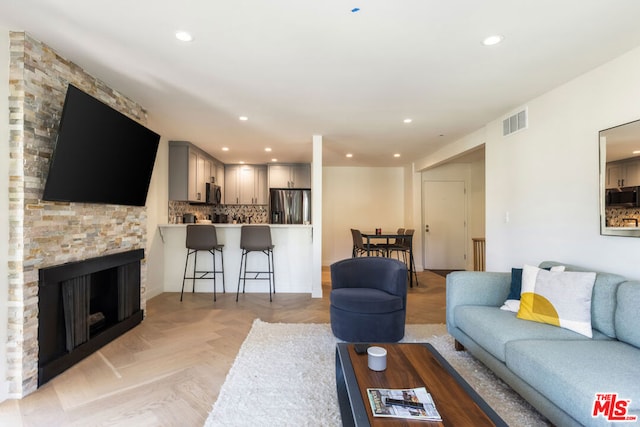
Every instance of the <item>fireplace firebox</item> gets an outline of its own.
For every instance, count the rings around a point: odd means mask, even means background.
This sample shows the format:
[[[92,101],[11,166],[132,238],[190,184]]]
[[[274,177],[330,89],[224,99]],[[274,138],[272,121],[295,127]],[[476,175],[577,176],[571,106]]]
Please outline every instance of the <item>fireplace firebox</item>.
[[[144,249],[138,249],[121,253],[45,268],[39,270],[38,335],[39,352],[38,359],[38,386],[43,384],[143,321],[143,312],[140,307],[140,262],[144,256]]]

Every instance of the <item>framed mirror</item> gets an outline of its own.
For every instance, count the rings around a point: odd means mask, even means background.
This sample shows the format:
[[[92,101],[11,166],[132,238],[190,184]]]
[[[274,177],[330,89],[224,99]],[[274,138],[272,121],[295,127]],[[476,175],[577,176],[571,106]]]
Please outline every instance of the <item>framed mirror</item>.
[[[599,132],[600,150],[600,228],[601,235],[640,237],[640,120],[603,130]]]

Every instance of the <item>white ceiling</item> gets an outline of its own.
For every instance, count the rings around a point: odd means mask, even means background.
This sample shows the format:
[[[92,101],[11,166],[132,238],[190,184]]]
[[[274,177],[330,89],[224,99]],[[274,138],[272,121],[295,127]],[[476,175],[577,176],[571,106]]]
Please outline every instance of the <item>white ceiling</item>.
[[[323,134],[323,164],[384,166],[404,164],[426,155],[514,109],[533,98],[633,48],[640,45],[640,0],[625,0],[181,0],[1,0],[0,5],[0,27],[26,32],[147,108],[150,127],[167,138],[191,141],[226,163],[264,163],[275,157],[282,161],[310,161],[312,134]],[[480,44],[484,36],[502,34],[505,42],[489,48]],[[173,38],[177,29],[191,31],[196,39],[186,44]],[[238,120],[240,114],[250,117],[245,123]]]

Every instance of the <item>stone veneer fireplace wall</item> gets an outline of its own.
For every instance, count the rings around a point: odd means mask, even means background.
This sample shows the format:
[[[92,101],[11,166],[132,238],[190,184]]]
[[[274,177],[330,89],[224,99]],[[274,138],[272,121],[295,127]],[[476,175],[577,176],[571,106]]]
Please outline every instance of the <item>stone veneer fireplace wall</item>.
[[[9,285],[7,361],[7,381],[9,385],[9,398],[20,398],[36,390],[38,381],[38,270],[45,267],[146,247],[146,207],[44,202],[40,200],[56,135],[68,83],[71,83],[141,123],[146,124],[146,112],[143,108],[90,75],[78,66],[62,57],[49,47],[22,32],[11,32],[10,37],[10,52],[11,56],[9,90],[10,161],[9,216],[10,231],[9,252]],[[141,267],[141,308],[145,307],[146,266],[143,259]]]

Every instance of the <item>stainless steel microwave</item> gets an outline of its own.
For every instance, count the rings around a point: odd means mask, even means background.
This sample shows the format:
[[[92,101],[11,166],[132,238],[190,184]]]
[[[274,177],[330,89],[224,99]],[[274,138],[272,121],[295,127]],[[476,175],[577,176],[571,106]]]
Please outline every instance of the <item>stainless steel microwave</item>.
[[[640,187],[633,186],[635,187],[625,187],[606,190],[605,206],[610,207],[636,207],[640,206],[640,201],[639,197],[640,193]]]
[[[211,205],[219,205],[221,202],[221,187],[212,183],[206,183],[206,196],[205,203]]]

